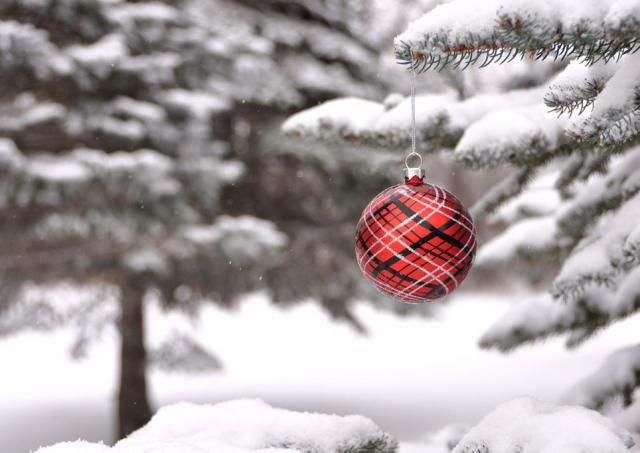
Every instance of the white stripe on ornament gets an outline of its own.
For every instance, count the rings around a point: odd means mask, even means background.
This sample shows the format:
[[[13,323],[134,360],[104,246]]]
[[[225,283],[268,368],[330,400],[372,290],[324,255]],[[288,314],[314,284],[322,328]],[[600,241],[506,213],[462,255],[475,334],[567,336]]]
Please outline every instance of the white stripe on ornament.
[[[423,211],[416,212],[411,216],[406,219],[392,229],[387,231],[384,235],[378,238],[368,249],[372,249],[385,239],[387,237],[403,226],[412,221],[417,217],[419,217],[425,209],[421,210]],[[390,192],[403,185],[397,185],[388,189],[382,193],[387,194]],[[370,256],[368,261],[363,264],[360,261],[359,265],[367,266],[372,261],[375,255],[371,257]],[[377,197],[366,207],[372,212],[371,206],[375,204]],[[429,208],[436,204],[434,200],[433,204]],[[426,208],[425,204],[421,205]]]
[[[472,220],[465,216],[461,216],[465,219],[472,225],[471,229],[465,224],[460,222],[457,220],[452,218],[454,222],[461,226],[471,233],[467,238],[467,242],[463,245],[463,249],[466,247],[467,249],[465,255],[461,258],[459,258],[459,261],[464,261],[471,253],[474,247],[469,245],[470,240],[475,246],[475,225]],[[454,277],[451,277],[455,285],[453,289],[457,288],[459,284],[458,280]],[[427,207],[421,200],[416,200],[418,204]],[[449,210],[454,213],[459,212],[451,208],[447,207],[445,208]],[[413,294],[421,288],[419,287],[408,294]],[[405,290],[409,289],[408,286]],[[462,215],[462,212],[459,213]],[[459,249],[460,252],[462,249]],[[436,186],[432,186],[435,188]]]
[[[449,278],[457,282],[454,275],[450,271],[434,261],[427,260],[424,256],[411,246],[401,241],[400,238],[397,238],[400,244],[412,251],[417,257],[425,263],[431,266],[435,266],[439,272],[437,275],[428,272],[434,279],[438,281],[439,285],[444,288],[446,295],[451,291],[441,278],[443,274],[447,274]],[[447,192],[441,189],[436,186],[432,186],[436,194],[436,199],[439,199],[439,194],[441,191],[443,196],[442,201],[435,210],[431,206],[427,206],[418,199],[411,196],[409,189],[405,194],[411,199],[416,201],[424,207],[421,213],[426,209],[433,209],[423,220],[427,220],[436,212],[441,213],[441,208],[445,205]],[[426,282],[423,280],[417,280],[404,288],[402,288],[402,294],[410,296],[426,286]],[[422,266],[418,266],[415,262],[411,262],[414,266],[426,273],[426,269]]]
[[[440,277],[444,273],[448,273],[448,271],[436,263],[426,260],[421,254],[417,254],[415,250],[403,241],[400,237],[396,237],[392,243],[398,242],[404,247],[415,253],[421,260],[430,265],[436,265],[437,268],[442,271],[439,275],[435,274],[414,262],[410,261],[403,256],[398,254],[390,248],[388,244],[383,244],[386,249],[393,255],[398,257],[401,261],[407,263],[411,266],[414,266],[425,274],[430,276],[432,279],[437,281],[440,286],[444,287],[446,293],[448,294],[449,290]],[[385,287],[392,293],[402,295],[409,289],[421,281],[417,281],[405,288],[399,289],[391,286],[384,282],[377,281],[371,275],[370,279],[376,281],[378,285]],[[370,203],[365,210],[365,216],[371,216],[376,224],[383,230],[382,226],[375,217],[371,208],[374,203]],[[421,214],[428,209],[432,210],[426,218],[428,219],[435,212],[430,206],[428,207],[423,204],[424,208],[420,213]],[[364,221],[372,237],[374,234],[370,227],[368,222]],[[437,187],[433,186],[436,192],[436,201],[439,197],[439,191]],[[443,200],[441,205],[446,202],[446,192],[443,191]],[[396,226],[390,231],[395,233],[399,226]],[[451,278],[455,278],[449,273]],[[370,258],[369,263],[372,258]]]

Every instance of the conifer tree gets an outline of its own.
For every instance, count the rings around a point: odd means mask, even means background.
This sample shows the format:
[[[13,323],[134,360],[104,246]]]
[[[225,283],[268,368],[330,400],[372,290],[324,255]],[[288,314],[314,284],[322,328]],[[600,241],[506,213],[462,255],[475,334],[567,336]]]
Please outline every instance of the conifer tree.
[[[321,99],[346,94],[370,95],[380,89],[370,68],[377,54],[355,35],[364,28],[356,3],[293,1],[172,0],[167,2],[110,0],[7,0],[0,3],[0,234],[0,333],[7,334],[26,328],[50,329],[70,324],[79,326],[73,352],[78,357],[88,352],[91,340],[109,325],[118,324],[121,342],[118,432],[119,438],[146,423],[152,411],[147,396],[146,372],[148,364],[198,369],[219,367],[217,359],[187,336],[171,337],[156,350],[147,351],[144,339],[144,302],[153,298],[168,308],[179,308],[193,312],[202,300],[230,306],[240,294],[257,289],[268,289],[276,301],[299,300],[312,294],[301,280],[290,294],[284,290],[296,279],[283,277],[274,268],[285,269],[284,249],[302,242],[288,236],[272,222],[249,215],[257,211],[243,190],[227,195],[230,186],[247,187],[255,177],[256,168],[245,153],[254,154],[261,123]],[[346,300],[338,295],[329,306],[339,316],[347,317]],[[325,75],[309,79],[301,68]],[[240,208],[230,209],[222,200],[236,201]]]
[[[412,23],[394,42],[398,62],[424,76],[436,71],[460,71],[463,89],[418,94],[416,104],[419,149],[424,153],[449,152],[461,164],[475,169],[506,168],[510,173],[471,209],[477,221],[485,220],[504,227],[502,232],[479,249],[476,266],[495,266],[501,263],[524,263],[539,276],[555,274],[548,294],[515,303],[481,339],[481,346],[507,351],[523,344],[556,335],[566,334],[568,346],[577,346],[600,330],[635,313],[640,307],[640,64],[640,9],[636,1],[615,0],[607,2],[559,1],[455,0],[437,7]],[[282,127],[291,136],[337,143],[346,141],[403,152],[410,144],[409,99],[395,94],[382,103],[359,98],[337,99],[292,116]],[[566,400],[597,409],[619,399],[625,408],[618,419],[637,431],[640,426],[640,403],[634,403],[634,393],[640,384],[640,357],[636,346],[613,354],[601,370],[567,393]]]

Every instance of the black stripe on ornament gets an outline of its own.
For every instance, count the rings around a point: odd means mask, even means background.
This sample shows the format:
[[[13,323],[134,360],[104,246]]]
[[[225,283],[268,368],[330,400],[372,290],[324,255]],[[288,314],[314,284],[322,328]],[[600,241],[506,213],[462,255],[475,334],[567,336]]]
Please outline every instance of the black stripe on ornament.
[[[421,282],[398,271],[391,267],[385,269],[390,273],[390,277],[380,277],[378,276],[381,266],[385,266],[385,262],[381,261],[367,246],[362,234],[362,228],[358,227],[357,241],[361,249],[371,260],[375,265],[371,277],[375,283],[381,285],[380,289],[385,291],[384,285],[390,286],[398,291],[402,291],[403,286],[408,286],[412,284],[416,284],[416,288],[422,288],[427,287],[431,289],[430,294],[434,291],[441,290],[440,285],[429,282]],[[392,280],[396,277],[398,277],[397,281]],[[370,237],[376,239],[375,235]]]
[[[406,248],[397,254],[385,261],[380,263],[380,266],[373,270],[373,275],[374,279],[381,270],[390,270],[390,266],[394,264],[411,253],[418,250],[424,245],[436,237],[440,238],[444,241],[459,248],[461,251],[465,249],[465,245],[460,242],[455,238],[445,233],[446,230],[458,222],[461,216],[460,210],[456,208],[454,217],[450,218],[446,223],[439,228],[434,226],[425,219],[420,216],[415,219],[415,223],[424,227],[431,231],[431,233],[413,242]],[[410,218],[417,214],[408,207],[394,194],[390,197],[393,204]],[[372,214],[375,216],[377,211]]]

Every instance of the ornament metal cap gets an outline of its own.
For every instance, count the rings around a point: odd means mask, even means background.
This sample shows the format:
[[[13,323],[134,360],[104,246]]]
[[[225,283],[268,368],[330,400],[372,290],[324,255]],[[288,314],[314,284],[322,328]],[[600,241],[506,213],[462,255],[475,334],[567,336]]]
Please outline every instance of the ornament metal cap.
[[[406,167],[405,169],[404,167],[404,176],[406,179],[410,179],[416,176],[420,178],[424,178],[425,174],[425,170],[424,169],[419,167],[411,168]]]
[[[405,167],[404,170],[404,178],[405,184],[416,186],[422,185],[425,174],[424,168],[416,167],[411,168]]]

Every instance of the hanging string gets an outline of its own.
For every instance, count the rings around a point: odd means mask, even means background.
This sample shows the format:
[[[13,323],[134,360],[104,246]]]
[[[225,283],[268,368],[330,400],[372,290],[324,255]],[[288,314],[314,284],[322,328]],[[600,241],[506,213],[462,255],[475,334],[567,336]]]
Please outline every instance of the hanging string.
[[[416,167],[421,167],[422,163],[422,157],[416,150],[416,139],[417,133],[416,129],[415,96],[416,75],[413,51],[410,51],[411,60],[410,69],[411,73],[410,86],[411,114],[411,152],[405,157],[405,164],[406,168],[409,168],[409,160],[414,156],[419,159],[419,163]]]
[[[416,78],[415,69],[413,61],[413,55],[412,53],[411,72],[410,90],[411,104],[411,137],[412,141],[411,146],[411,154],[416,154],[416,132],[415,109],[415,88]]]

